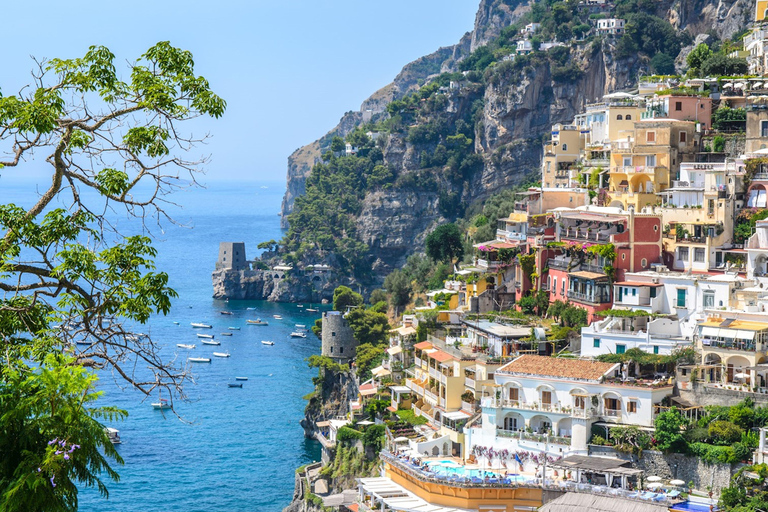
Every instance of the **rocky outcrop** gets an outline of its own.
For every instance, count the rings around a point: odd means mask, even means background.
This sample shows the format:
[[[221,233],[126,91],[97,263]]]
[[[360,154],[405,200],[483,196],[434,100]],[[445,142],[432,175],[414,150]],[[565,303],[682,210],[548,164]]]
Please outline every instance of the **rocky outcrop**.
[[[502,29],[510,25],[519,19],[522,15],[530,10],[530,4],[524,0],[481,0],[476,17],[473,31],[471,33],[471,52],[479,47],[484,45],[500,35]]]
[[[317,429],[316,425],[318,422],[340,417],[345,417],[349,409],[349,401],[358,398],[358,388],[353,372],[337,372],[321,369],[322,377],[318,388],[308,403],[305,410],[305,416],[300,422],[307,437],[313,437]]]
[[[297,271],[295,274],[286,274],[285,272],[223,269],[212,272],[213,290],[213,298],[218,299],[247,300],[267,300],[275,302],[313,302],[318,303],[324,300],[332,300],[336,281],[325,278],[315,280],[312,275],[304,275]]]

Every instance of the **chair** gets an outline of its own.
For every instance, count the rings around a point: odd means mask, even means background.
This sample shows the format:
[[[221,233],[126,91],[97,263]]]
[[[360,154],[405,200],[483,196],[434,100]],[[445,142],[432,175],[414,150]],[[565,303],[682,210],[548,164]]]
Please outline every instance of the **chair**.
[[[651,499],[654,501],[663,501],[665,498],[666,500],[666,495],[663,493],[658,493]]]
[[[626,497],[631,498],[635,498],[633,499],[641,498],[641,492],[637,491],[631,493]]]
[[[649,491],[646,491],[640,495],[640,498],[645,500],[652,501],[655,496],[657,494]]]
[[[674,490],[667,493],[667,497],[671,498],[675,498],[679,496],[680,495],[680,491],[676,490]]]

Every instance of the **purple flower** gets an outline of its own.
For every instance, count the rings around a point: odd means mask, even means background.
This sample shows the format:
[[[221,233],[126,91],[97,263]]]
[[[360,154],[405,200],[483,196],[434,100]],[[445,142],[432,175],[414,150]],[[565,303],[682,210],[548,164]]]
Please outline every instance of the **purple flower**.
[[[64,457],[65,460],[70,460],[70,456],[67,454],[65,454]]]
[[[54,488],[56,487],[56,485],[54,481],[55,477],[55,475],[51,477],[50,480],[51,483]]]
[[[37,468],[38,473],[40,473],[42,471],[40,467]]]
[[[58,450],[55,452],[55,455],[59,455],[64,452],[61,452],[63,451]]]
[[[49,446],[54,444],[58,442],[58,438],[56,438],[48,442],[48,444]]]

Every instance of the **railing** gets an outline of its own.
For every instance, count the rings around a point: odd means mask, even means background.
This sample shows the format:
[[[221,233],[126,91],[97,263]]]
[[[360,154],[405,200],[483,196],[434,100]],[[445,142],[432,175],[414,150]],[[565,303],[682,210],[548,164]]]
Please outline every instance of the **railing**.
[[[442,397],[440,397],[439,400],[439,406],[445,408],[446,408],[446,399]]]
[[[630,296],[625,296],[620,299],[614,301],[614,303],[619,305],[636,306],[651,306],[651,301],[650,297],[643,297],[639,298]],[[629,301],[625,299],[629,299],[627,298],[639,299],[634,301]]]
[[[592,407],[587,407],[585,408],[574,408],[571,415],[576,418],[585,419],[590,419],[598,416],[597,411]]]
[[[476,380],[468,377],[465,377],[465,386],[469,388],[474,390],[476,385]]]
[[[425,400],[429,401],[435,407],[438,403],[438,399],[437,395],[426,389],[424,389],[424,396]]]
[[[422,396],[424,395],[424,388],[421,386],[419,386],[409,379],[406,379],[406,386],[413,391],[419,395]]]
[[[547,266],[551,269],[568,270],[569,262],[568,260],[548,259]]]
[[[756,173],[753,178],[753,181],[760,180],[768,180],[768,173]]]
[[[724,341],[703,337],[701,340],[703,345],[712,348],[718,348],[730,350],[735,350],[749,352],[762,352],[764,349],[764,344],[751,341],[740,342],[736,341]]]
[[[678,180],[672,180],[672,188],[679,188],[677,187],[684,188],[682,187],[689,188],[705,188],[705,184],[702,182],[693,182]]]
[[[428,371],[429,376],[437,380],[438,380],[441,374],[434,368],[429,367],[429,373]]]
[[[439,375],[439,382],[440,382],[445,385],[447,384],[447,376],[441,373]]]
[[[414,361],[416,366],[421,367],[422,365],[422,359],[419,357],[414,357]]]
[[[609,303],[610,301],[608,297],[604,295],[599,296],[586,294],[568,290],[567,293],[567,298],[576,300],[584,302],[588,302],[592,304],[600,304]]]
[[[502,263],[501,261],[495,260],[495,261],[483,259],[478,259],[477,262],[478,267],[482,268],[491,269],[495,269],[499,267]]]
[[[603,417],[616,419],[617,420],[621,420],[622,411],[620,410],[608,409],[604,409],[602,415]]]
[[[474,413],[477,409],[476,404],[463,401],[461,403],[461,409],[465,411],[470,413]]]

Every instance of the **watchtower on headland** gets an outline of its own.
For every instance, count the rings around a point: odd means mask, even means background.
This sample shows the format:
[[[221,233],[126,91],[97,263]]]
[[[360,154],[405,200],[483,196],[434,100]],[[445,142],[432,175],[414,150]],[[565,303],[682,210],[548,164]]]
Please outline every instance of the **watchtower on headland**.
[[[221,242],[220,245],[218,258],[215,266],[216,270],[232,269],[233,270],[247,270],[249,267],[246,261],[245,244],[242,242]]]
[[[322,321],[322,347],[321,354],[330,358],[339,363],[346,363],[355,357],[355,354],[358,343],[355,339],[351,328],[341,312],[334,311],[323,312]]]

